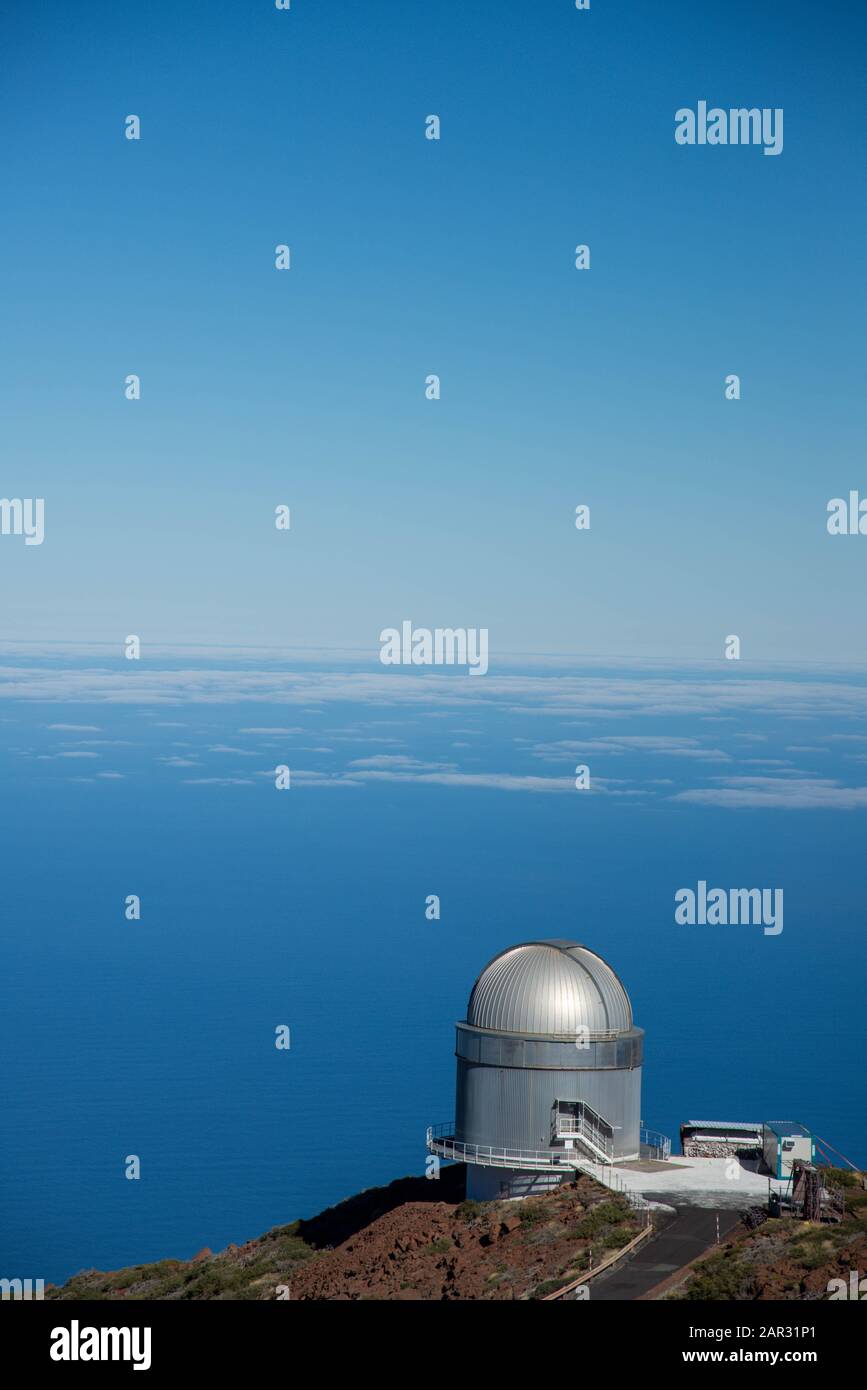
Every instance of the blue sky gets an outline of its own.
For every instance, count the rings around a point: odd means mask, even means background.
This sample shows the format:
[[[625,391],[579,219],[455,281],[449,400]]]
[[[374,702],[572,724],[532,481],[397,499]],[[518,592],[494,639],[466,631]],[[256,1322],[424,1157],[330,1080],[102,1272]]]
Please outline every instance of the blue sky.
[[[4,632],[17,640],[220,642],[375,650],[380,629],[401,622],[488,627],[494,668],[499,651],[716,660],[730,631],[742,636],[744,660],[862,661],[867,629],[861,594],[866,539],[826,535],[826,501],[867,483],[863,468],[861,62],[866,16],[853,5],[602,4],[580,14],[568,3],[295,3],[288,14],[262,4],[48,5],[5,12],[2,38],[11,71],[0,105],[6,202],[0,284],[7,315],[0,386],[5,427],[3,495],[46,497],[46,543],[0,539]],[[673,140],[675,110],[698,102],[785,108],[785,150],[773,159],[754,148],[680,148]],[[591,531],[577,534],[571,521],[578,502],[591,504]],[[273,530],[273,507],[292,506],[292,532]],[[273,248],[291,244],[293,270],[274,271]],[[726,373],[742,375],[742,400],[723,400]],[[572,268],[576,242],[591,244],[591,271]],[[141,374],[142,401],[123,399],[127,373]],[[127,113],[142,117],[141,142],[122,138]],[[427,373],[442,375],[442,400],[424,400]],[[424,140],[424,117],[441,115],[442,141]]]

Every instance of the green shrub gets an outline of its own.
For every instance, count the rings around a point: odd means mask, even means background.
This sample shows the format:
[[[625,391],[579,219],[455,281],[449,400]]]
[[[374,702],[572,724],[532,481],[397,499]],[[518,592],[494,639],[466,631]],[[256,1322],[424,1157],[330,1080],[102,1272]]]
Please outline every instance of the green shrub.
[[[697,1265],[683,1293],[683,1298],[690,1301],[735,1301],[749,1298],[753,1290],[754,1278],[753,1268],[744,1260],[721,1251]]]
[[[618,1226],[610,1229],[601,1237],[601,1243],[604,1249],[610,1249],[619,1248],[626,1245],[632,1236],[633,1233],[630,1227]]]
[[[250,1274],[248,1270],[224,1261],[214,1261],[187,1281],[182,1297],[186,1300],[215,1298],[224,1293],[237,1290],[249,1282]]]
[[[451,1239],[445,1238],[438,1238],[430,1243],[423,1249],[423,1253],[427,1255],[437,1255],[446,1253],[453,1248]]]
[[[862,1175],[849,1169],[829,1168],[826,1175],[829,1186],[835,1186],[849,1188],[860,1188]]]
[[[455,1215],[457,1219],[467,1222],[474,1220],[482,1213],[482,1207],[480,1203],[472,1200],[465,1200],[456,1207]]]
[[[541,1283],[534,1288],[530,1296],[534,1300],[543,1298],[547,1295],[561,1288],[570,1281],[566,1280],[561,1277],[549,1279]]]
[[[521,1204],[518,1214],[522,1225],[531,1226],[538,1223],[547,1218],[548,1214],[547,1208],[541,1202],[528,1202],[526,1201]]]
[[[566,1232],[569,1239],[590,1239],[602,1235],[610,1228],[614,1226],[620,1227],[630,1216],[629,1204],[617,1199],[604,1201],[592,1208],[574,1225]]]

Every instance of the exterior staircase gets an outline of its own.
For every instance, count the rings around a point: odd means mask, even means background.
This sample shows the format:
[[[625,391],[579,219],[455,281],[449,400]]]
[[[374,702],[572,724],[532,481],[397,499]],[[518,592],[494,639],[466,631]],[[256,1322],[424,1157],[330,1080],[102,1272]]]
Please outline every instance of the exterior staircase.
[[[612,1162],[614,1149],[613,1140],[613,1126],[584,1101],[572,1102],[557,1101],[552,1108],[551,1143],[564,1143],[567,1149],[579,1146],[590,1159],[604,1165]]]

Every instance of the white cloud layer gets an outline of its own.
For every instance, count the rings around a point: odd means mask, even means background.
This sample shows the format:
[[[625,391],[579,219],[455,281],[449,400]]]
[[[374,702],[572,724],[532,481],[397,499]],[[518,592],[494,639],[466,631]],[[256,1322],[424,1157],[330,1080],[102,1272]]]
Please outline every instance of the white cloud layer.
[[[701,805],[722,807],[729,809],[756,808],[773,808],[787,810],[806,810],[825,809],[848,810],[867,807],[867,787],[847,787],[831,779],[817,779],[803,778],[793,779],[737,777],[726,779],[726,786],[688,790],[677,793],[671,800]]]

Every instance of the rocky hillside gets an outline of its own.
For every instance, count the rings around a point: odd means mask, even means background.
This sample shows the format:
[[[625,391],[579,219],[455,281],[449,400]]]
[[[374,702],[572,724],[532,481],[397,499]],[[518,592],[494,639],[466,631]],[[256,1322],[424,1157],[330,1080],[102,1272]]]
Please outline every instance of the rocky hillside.
[[[309,1220],[301,1220],[215,1254],[206,1248],[189,1261],[170,1259],[111,1272],[85,1271],[61,1287],[47,1287],[46,1298],[69,1300],[371,1300],[462,1300],[538,1299],[577,1277],[629,1242],[639,1228],[628,1204],[586,1177],[547,1196],[520,1202],[471,1203],[464,1200],[465,1170],[457,1165],[442,1169],[438,1182],[409,1177],[363,1192]],[[839,1224],[806,1223],[789,1218],[769,1220],[752,1232],[739,1225],[718,1249],[657,1287],[646,1297],[710,1301],[827,1299],[829,1281],[867,1270],[867,1195],[859,1175],[837,1172],[831,1178],[846,1190],[846,1218]]]
[[[308,1221],[298,1221],[216,1254],[204,1249],[191,1261],[167,1259],[110,1273],[84,1271],[62,1287],[46,1289],[46,1299],[236,1300],[241,1299],[430,1300],[538,1298],[580,1275],[593,1259],[594,1265],[628,1242],[639,1230],[628,1204],[586,1177],[547,1196],[520,1202],[469,1203],[463,1200],[464,1171],[457,1165],[442,1169],[439,1181],[409,1178],[362,1193]]]

